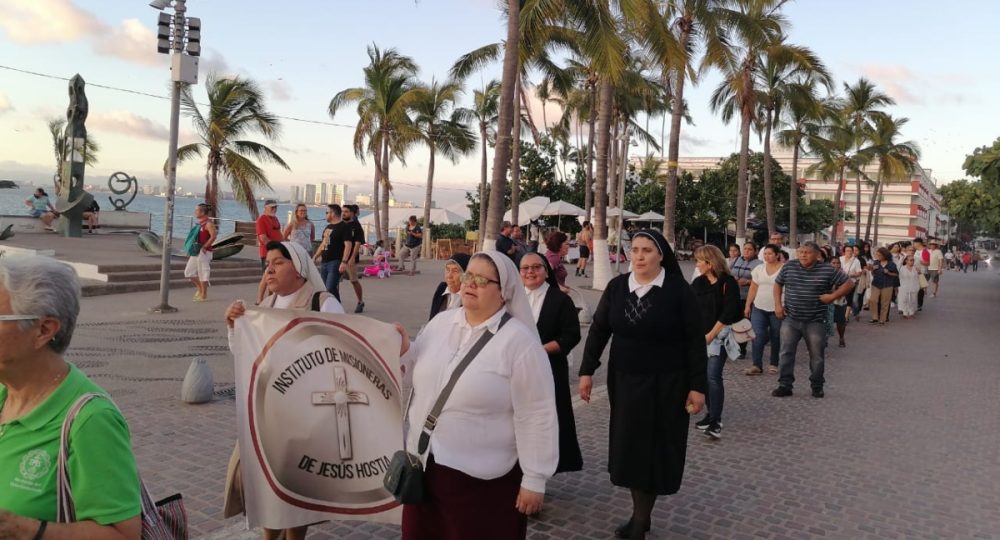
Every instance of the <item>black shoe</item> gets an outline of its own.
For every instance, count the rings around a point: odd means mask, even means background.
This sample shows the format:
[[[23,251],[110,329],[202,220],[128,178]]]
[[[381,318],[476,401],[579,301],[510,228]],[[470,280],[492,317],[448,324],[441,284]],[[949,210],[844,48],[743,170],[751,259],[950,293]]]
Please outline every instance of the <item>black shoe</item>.
[[[780,386],[773,391],[772,391],[771,395],[774,397],[787,397],[793,395],[793,390],[788,387]]]
[[[704,433],[709,437],[715,440],[721,439],[721,435],[722,427],[720,422],[714,422],[706,429]]]
[[[364,309],[365,305],[364,302],[359,302],[356,307],[354,313],[362,313]]]
[[[628,539],[632,537],[633,520],[630,518],[629,520],[621,525],[615,529],[614,534],[616,538],[624,539]],[[648,532],[650,530],[648,526],[644,532]]]
[[[812,397],[815,398],[823,398],[825,395],[824,390],[821,388],[813,388],[812,391]]]
[[[712,424],[712,420],[710,416],[706,414],[702,419],[695,423],[695,428],[703,431],[706,429]]]

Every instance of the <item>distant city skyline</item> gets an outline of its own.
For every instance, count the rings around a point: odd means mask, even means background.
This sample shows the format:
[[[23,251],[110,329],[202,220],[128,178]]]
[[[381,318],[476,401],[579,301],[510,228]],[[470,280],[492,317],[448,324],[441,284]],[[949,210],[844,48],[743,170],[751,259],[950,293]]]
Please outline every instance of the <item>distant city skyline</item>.
[[[356,3],[346,10],[339,3],[307,0],[277,4],[254,3],[246,9],[233,9],[230,3],[187,0],[188,14],[202,19],[202,54],[199,84],[193,88],[196,99],[205,101],[205,81],[209,73],[251,76],[265,90],[270,110],[283,118],[282,139],[271,145],[291,165],[291,172],[265,165],[277,198],[295,186],[323,177],[348,186],[351,194],[371,193],[374,168],[370,158],[361,163],[353,153],[352,139],[357,117],[350,107],[331,119],[325,111],[331,97],[340,90],[361,85],[366,46],[393,47],[417,61],[420,81],[442,80],[459,55],[505,38],[504,18],[492,0],[438,0],[434,2],[397,2],[391,10],[380,2]],[[54,166],[46,119],[64,116],[67,103],[65,79],[79,72],[87,81],[90,104],[89,131],[102,145],[99,165],[88,169],[86,183],[105,184],[109,175],[120,170],[138,177],[141,185],[163,183],[169,105],[167,100],[168,58],[155,52],[155,11],[142,2],[100,2],[96,0],[3,0],[0,4],[0,178],[50,185]],[[832,4],[804,0],[787,4],[784,11],[790,23],[789,41],[813,48],[840,85],[866,76],[898,101],[890,113],[911,118],[902,138],[917,141],[923,150],[922,164],[939,184],[965,176],[961,168],[965,155],[997,138],[994,119],[1000,117],[1000,103],[994,98],[1000,85],[1000,73],[993,69],[994,22],[1000,15],[1000,4],[983,0],[963,2],[961,28],[944,40],[930,32],[940,26],[940,3],[922,0],[904,3],[845,0]],[[738,123],[726,125],[708,107],[709,96],[721,78],[711,71],[685,93],[694,125],[683,127],[681,153],[685,157],[728,155],[737,150]],[[446,206],[463,200],[466,191],[474,191],[479,178],[479,150],[455,164],[437,159],[434,198]],[[422,201],[429,151],[418,144],[406,156],[406,166],[393,162],[390,172],[396,199]],[[205,161],[195,159],[179,168],[179,185],[192,192],[204,191]],[[499,64],[468,80],[461,105],[468,106],[472,90],[501,75]],[[189,118],[181,118],[181,144],[196,141]],[[550,103],[544,108],[550,124],[559,118],[559,109]],[[663,120],[651,118],[648,129],[659,139]],[[540,123],[542,104],[532,96],[531,111]],[[750,148],[759,152],[763,143],[754,136]],[[138,93],[110,90],[97,85],[127,89]]]

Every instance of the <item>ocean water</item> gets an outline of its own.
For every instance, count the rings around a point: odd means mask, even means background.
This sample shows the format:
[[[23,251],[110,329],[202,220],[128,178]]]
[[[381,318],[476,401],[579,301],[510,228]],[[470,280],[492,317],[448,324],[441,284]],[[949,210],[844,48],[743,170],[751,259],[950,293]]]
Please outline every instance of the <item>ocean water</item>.
[[[127,207],[128,211],[151,213],[151,230],[162,235],[164,228],[165,198],[139,194]],[[198,198],[176,197],[174,206],[173,237],[182,239],[194,223],[193,218],[195,208],[202,200]],[[25,199],[31,196],[35,187],[23,187],[16,189],[0,189],[0,214],[27,215],[28,209],[24,204]],[[249,210],[241,203],[231,200],[222,200],[220,204],[220,234],[227,234],[234,231],[234,221],[250,221]],[[318,231],[325,227],[325,207],[308,207],[309,219],[315,223]],[[109,192],[96,192],[94,195],[103,212],[114,212],[114,206],[109,200],[109,196],[120,197]],[[294,205],[283,204],[279,206],[277,215],[283,224],[288,222],[290,212],[294,211]],[[262,203],[258,208],[263,211]]]

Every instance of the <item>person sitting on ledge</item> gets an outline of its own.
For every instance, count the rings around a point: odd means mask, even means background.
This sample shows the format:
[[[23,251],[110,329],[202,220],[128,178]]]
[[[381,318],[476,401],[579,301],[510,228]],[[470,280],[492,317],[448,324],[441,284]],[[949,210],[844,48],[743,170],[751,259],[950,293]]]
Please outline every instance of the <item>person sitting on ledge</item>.
[[[100,211],[100,207],[97,201],[93,200],[86,210],[82,213],[82,217],[88,224],[89,233],[93,234],[98,225],[98,214]]]
[[[25,200],[25,205],[31,209],[29,213],[34,218],[38,218],[42,220],[47,230],[53,230],[52,225],[54,219],[60,215],[52,205],[47,194],[43,188],[37,188],[32,196]]]

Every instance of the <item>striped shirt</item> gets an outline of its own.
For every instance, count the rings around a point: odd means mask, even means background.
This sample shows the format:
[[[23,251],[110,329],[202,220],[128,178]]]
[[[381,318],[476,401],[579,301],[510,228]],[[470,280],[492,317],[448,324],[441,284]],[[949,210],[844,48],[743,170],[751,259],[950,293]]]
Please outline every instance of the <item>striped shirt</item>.
[[[792,260],[783,265],[775,281],[783,286],[782,296],[784,308],[789,318],[799,321],[808,322],[824,321],[828,307],[819,300],[820,296],[831,292],[845,283],[849,278],[840,270],[836,269],[828,263],[818,261],[809,268],[805,268],[798,260]]]

